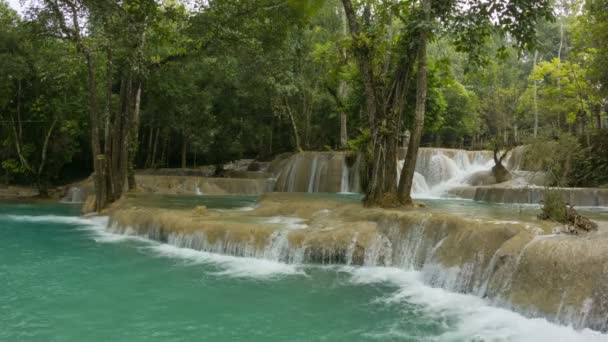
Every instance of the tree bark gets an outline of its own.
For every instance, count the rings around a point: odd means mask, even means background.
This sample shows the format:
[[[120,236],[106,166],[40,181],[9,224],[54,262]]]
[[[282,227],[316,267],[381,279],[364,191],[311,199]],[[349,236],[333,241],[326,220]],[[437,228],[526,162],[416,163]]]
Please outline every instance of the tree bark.
[[[348,128],[347,126],[348,114],[344,105],[346,99],[348,95],[349,89],[348,85],[342,78],[338,86],[338,104],[340,112],[340,149],[347,149],[348,145]],[[347,37],[348,31],[348,26],[346,17],[344,13],[340,11],[341,15],[342,23],[342,35]],[[340,52],[342,56],[343,62],[346,65],[348,62],[348,57],[347,52],[345,48],[341,48]]]
[[[150,165],[152,155],[152,151],[154,136],[154,128],[151,126],[149,129],[148,142],[146,150],[146,158],[144,164],[145,169],[150,167]]]
[[[534,84],[533,100],[534,112],[534,136],[536,139],[538,132],[538,126],[539,122],[538,113],[538,106],[537,93],[538,83],[535,79]],[[534,55],[534,59],[533,64],[534,68],[536,68],[538,55],[538,50],[535,50]]]
[[[418,151],[424,125],[426,99],[427,97],[427,54],[428,28],[421,28],[418,55],[418,70],[417,79],[416,102],[414,122],[403,168],[401,174],[398,191],[399,200],[402,204],[411,205],[412,201],[411,193]],[[430,25],[431,0],[424,0],[422,5],[424,13],[425,24]]]
[[[366,98],[366,104],[368,120],[370,127],[374,128],[376,119],[377,107],[377,99],[375,85],[375,78],[373,73],[372,60],[368,46],[366,46],[364,42],[359,42],[360,38],[361,32],[351,0],[342,0],[343,5],[346,18],[349,25],[350,32],[352,37],[358,46],[354,49],[356,58],[364,85],[364,89]]]
[[[157,128],[156,133],[154,140],[152,151],[152,155],[151,160],[149,166],[154,168],[156,165],[156,158],[159,140],[161,128]]]
[[[91,145],[94,162],[94,178],[96,193],[96,202],[95,209],[98,213],[107,206],[107,198],[105,172],[105,168],[106,156],[101,153],[99,122],[99,116],[97,104],[97,86],[95,74],[95,64],[91,52],[86,51],[85,56],[88,72],[88,105],[91,127]]]
[[[185,133],[182,133],[182,137],[181,154],[181,168],[183,169],[187,168],[187,148],[188,144],[187,137]]]
[[[284,99],[284,106],[290,120],[291,125],[294,138],[295,148],[296,151],[302,151],[301,146],[298,129],[297,126],[294,115],[289,104],[288,100],[285,96]]]
[[[345,150],[348,146],[347,122],[347,114],[345,110],[341,110],[340,113],[340,148]]]
[[[130,136],[128,154],[128,187],[129,191],[135,190],[137,187],[135,175],[135,166],[139,143],[140,110],[142,88],[142,84],[140,80],[135,94],[134,107],[129,129],[130,131]]]
[[[367,1],[363,13],[363,22],[366,26],[362,29],[359,25],[356,12],[350,0],[342,0],[351,35],[354,42],[354,53],[364,86],[367,113],[371,136],[371,155],[366,155],[367,174],[366,181],[366,195],[364,199],[364,205],[369,206],[394,207],[399,205],[397,189],[397,150],[400,122],[405,102],[405,95],[407,91],[409,75],[412,66],[411,47],[405,52],[404,61],[398,61],[400,67],[396,69],[394,78],[389,79],[389,84],[385,87],[382,82],[376,83],[377,79],[373,69],[373,46],[363,37],[362,31],[366,31],[371,14],[370,7],[371,2]]]

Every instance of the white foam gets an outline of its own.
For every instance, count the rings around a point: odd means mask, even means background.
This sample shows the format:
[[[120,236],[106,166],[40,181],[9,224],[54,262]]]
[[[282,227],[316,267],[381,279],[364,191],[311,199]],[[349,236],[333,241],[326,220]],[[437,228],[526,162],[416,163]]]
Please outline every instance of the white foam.
[[[89,220],[84,218],[71,216],[49,215],[1,215],[0,218],[4,218],[13,221],[35,223],[47,222],[52,223],[60,223],[74,225],[85,225],[89,224]]]
[[[421,311],[433,318],[448,322],[449,328],[436,339],[442,341],[599,341],[608,341],[608,335],[588,329],[578,331],[570,327],[553,324],[542,318],[528,318],[512,311],[491,306],[481,298],[475,296],[449,292],[440,288],[434,288],[424,284],[421,273],[416,271],[405,271],[401,269],[380,267],[370,267],[352,268],[342,268],[352,275],[351,281],[356,284],[389,284],[397,287],[397,291],[379,300],[388,304],[408,303],[420,306]]]
[[[102,216],[95,216],[88,218],[88,224],[81,229],[91,233],[95,242],[102,243],[114,243],[126,241],[130,240],[144,242],[149,242],[150,240],[140,236],[138,236],[133,233],[132,234],[128,231],[124,234],[119,234],[110,232],[107,228],[108,226],[109,218]]]
[[[182,248],[167,244],[156,244],[147,248],[160,255],[166,257],[184,259],[199,264],[204,264],[218,267],[222,270],[214,273],[216,275],[241,278],[252,278],[271,279],[278,276],[293,275],[306,275],[300,266],[287,264],[263,259],[241,257],[237,257],[194,250],[186,248]]]

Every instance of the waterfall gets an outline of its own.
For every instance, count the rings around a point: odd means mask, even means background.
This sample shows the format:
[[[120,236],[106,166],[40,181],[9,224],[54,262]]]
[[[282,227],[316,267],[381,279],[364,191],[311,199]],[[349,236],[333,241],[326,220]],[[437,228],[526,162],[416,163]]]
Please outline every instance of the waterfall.
[[[317,172],[318,156],[316,155],[315,154],[311,168],[311,174],[308,187],[308,192],[310,193],[314,192],[315,188],[314,188],[316,177]]]
[[[245,225],[239,220],[222,220],[220,226],[211,218],[192,219],[180,213],[162,212],[151,212],[136,208],[114,212],[108,228],[111,232],[145,237],[181,247],[231,256],[257,258],[291,264],[319,264],[381,267],[385,266],[418,273],[421,280],[430,286],[443,288],[451,291],[479,295],[498,305],[505,305],[514,310],[579,327],[607,328],[604,308],[608,303],[603,271],[603,262],[608,249],[601,239],[597,241],[551,235],[535,235],[529,223],[498,223],[492,220],[472,219],[438,213],[412,211],[382,213],[371,210],[367,216],[362,208],[354,217],[352,211],[345,211],[343,215],[356,220],[344,221],[344,216],[332,216],[329,210],[321,210],[311,215],[308,221],[283,216],[259,217]],[[534,307],[545,311],[533,311]],[[207,219],[212,224],[203,224]]]
[[[341,183],[341,187],[340,192],[343,193],[349,193],[349,175],[350,171],[349,168],[346,163],[346,161],[344,158],[343,163],[342,170]]]
[[[62,202],[67,203],[82,203],[85,201],[86,197],[86,192],[82,189],[79,187],[73,186],[68,189],[68,190],[66,194],[62,200]]]
[[[360,176],[363,163],[362,157],[358,155],[353,165],[349,166],[346,161],[347,153],[343,152],[302,152],[290,156],[275,173],[277,180],[275,191],[284,192],[321,192],[338,193],[361,192],[361,181]],[[417,161],[413,183],[413,195],[419,197],[439,197],[446,194],[449,189],[459,186],[466,185],[469,177],[478,171],[488,171],[493,165],[493,156],[491,151],[469,151],[453,149],[431,148],[420,148]],[[399,177],[403,166],[403,160],[398,160],[397,178]]]

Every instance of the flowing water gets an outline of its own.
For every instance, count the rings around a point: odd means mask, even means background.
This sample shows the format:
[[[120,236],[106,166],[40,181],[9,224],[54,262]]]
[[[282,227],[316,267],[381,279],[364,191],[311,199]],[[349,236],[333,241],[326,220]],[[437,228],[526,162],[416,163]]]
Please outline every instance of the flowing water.
[[[362,164],[361,158],[357,157],[351,166],[347,161],[348,154],[343,152],[303,152],[291,156],[277,171],[277,177],[276,191],[287,192],[311,192],[355,193],[361,191],[360,176]],[[445,194],[448,189],[461,185],[465,185],[468,177],[476,172],[489,170],[493,165],[492,153],[488,151],[471,151],[448,149],[420,148],[414,180],[413,194],[420,198],[436,198]],[[397,173],[399,176],[403,165],[403,160],[399,160]]]
[[[261,259],[233,257],[179,248],[142,239],[106,233],[104,218],[85,219],[77,217],[78,208],[67,205],[4,205],[0,206],[0,312],[0,341],[7,341],[371,341],[607,341],[608,336],[589,330],[577,331],[571,328],[552,324],[542,319],[529,319],[510,311],[491,306],[478,297],[453,293],[425,285],[420,272],[389,267],[325,267],[295,264],[289,265]],[[226,198],[207,199],[207,206],[223,207],[249,206],[249,202],[242,198],[231,204]]]

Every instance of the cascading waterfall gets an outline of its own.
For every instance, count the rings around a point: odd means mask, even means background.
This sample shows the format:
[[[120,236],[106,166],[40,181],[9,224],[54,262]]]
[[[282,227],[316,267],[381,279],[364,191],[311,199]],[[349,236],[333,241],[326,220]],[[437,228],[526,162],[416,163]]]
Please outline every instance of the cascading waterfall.
[[[416,167],[416,171],[421,177],[415,178],[414,182],[420,185],[413,189],[413,194],[418,197],[439,197],[443,195],[451,188],[463,185],[467,185],[467,179],[473,174],[480,171],[489,170],[493,165],[493,160],[490,151],[471,151],[444,149],[426,148],[420,150]]]
[[[349,184],[350,186],[349,179],[350,170],[344,158],[342,169],[341,183],[341,187],[340,192],[343,193],[349,193]]]
[[[311,168],[311,174],[308,187],[308,192],[310,193],[314,192],[315,188],[315,186],[314,188],[317,172],[318,156],[314,156],[313,162]]]
[[[69,188],[67,193],[65,197],[62,200],[62,202],[69,203],[82,203],[85,201],[86,197],[86,192],[82,189],[79,187],[74,186]]]
[[[290,264],[303,264],[385,266],[418,272],[426,284],[455,292],[475,294],[499,305],[535,316],[541,315],[557,322],[603,330],[608,329],[608,323],[598,313],[606,302],[600,290],[587,294],[590,299],[581,304],[578,285],[569,281],[556,285],[571,294],[566,298],[539,299],[530,294],[530,278],[539,270],[549,275],[563,271],[562,265],[555,263],[552,256],[538,260],[549,251],[565,250],[564,258],[576,258],[567,250],[580,251],[580,246],[563,247],[559,244],[572,242],[557,235],[534,235],[525,224],[503,223],[495,228],[486,227],[497,223],[426,213],[403,213],[401,217],[393,214],[368,217],[374,222],[371,231],[368,224],[357,228],[353,222],[341,225],[335,221],[323,219],[327,214],[314,216],[320,225],[314,229],[298,219],[278,216],[261,219],[277,228],[235,230],[212,228],[207,232],[204,227],[195,232],[172,230],[169,218],[162,215],[157,219],[139,214],[128,216],[122,221],[120,215],[113,219],[107,230],[116,233],[142,236],[180,247],[233,256],[255,258]],[[520,308],[522,297],[540,301]],[[545,292],[543,280],[533,280],[537,291]],[[545,311],[534,311],[534,305],[540,305]],[[577,272],[569,268],[568,272]]]
[[[284,192],[311,192],[356,193],[361,192],[361,181],[360,177],[362,164],[361,156],[357,156],[355,162],[350,167],[346,161],[347,153],[343,152],[303,152],[291,156],[276,173],[277,181],[275,191]],[[469,176],[476,172],[490,169],[493,165],[492,153],[488,151],[473,151],[433,148],[420,148],[415,172],[413,190],[413,194],[418,197],[437,197],[446,193],[448,189],[465,184]],[[399,177],[403,166],[403,160],[398,161],[397,177]]]

